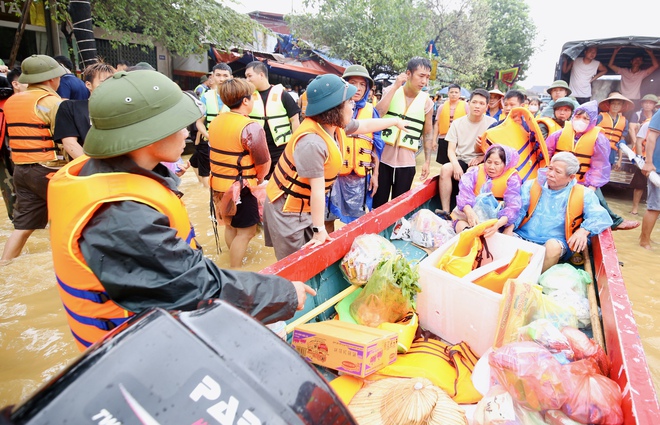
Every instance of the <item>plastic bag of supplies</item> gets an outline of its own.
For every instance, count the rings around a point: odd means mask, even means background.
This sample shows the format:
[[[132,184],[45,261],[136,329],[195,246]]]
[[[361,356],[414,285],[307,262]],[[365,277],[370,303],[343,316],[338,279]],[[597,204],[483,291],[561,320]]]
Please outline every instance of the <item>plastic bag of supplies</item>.
[[[356,237],[352,244],[350,249],[340,263],[340,267],[346,279],[354,285],[362,286],[366,284],[376,268],[381,262],[396,255],[396,248],[392,243],[382,236],[375,234],[367,234]]]
[[[401,254],[389,259],[379,264],[366,285],[350,307],[350,312],[354,319],[360,324],[372,327],[377,327],[384,322],[397,323],[410,312],[415,310],[415,296],[421,289],[419,285],[419,276],[416,265],[414,268]]]

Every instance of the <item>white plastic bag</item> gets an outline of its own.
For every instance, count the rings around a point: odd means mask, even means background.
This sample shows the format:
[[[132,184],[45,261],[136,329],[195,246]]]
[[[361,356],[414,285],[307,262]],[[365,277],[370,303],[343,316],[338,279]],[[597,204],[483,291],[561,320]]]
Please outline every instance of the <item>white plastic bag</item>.
[[[384,260],[393,257],[396,253],[396,248],[388,239],[376,234],[366,234],[356,237],[349,251],[344,257],[340,263],[340,267],[346,279],[351,283],[355,285],[362,286],[367,283],[376,267]]]

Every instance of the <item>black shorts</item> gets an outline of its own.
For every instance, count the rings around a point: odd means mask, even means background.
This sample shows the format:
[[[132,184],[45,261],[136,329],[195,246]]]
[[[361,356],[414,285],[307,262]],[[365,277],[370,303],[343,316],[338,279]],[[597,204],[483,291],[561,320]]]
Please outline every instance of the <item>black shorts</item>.
[[[647,177],[644,176],[639,168],[635,167],[634,174],[632,180],[631,179],[630,186],[634,189],[642,189],[642,190],[647,188]]]
[[[440,164],[444,164],[448,162],[449,162],[448,153],[447,155],[448,146],[448,142],[443,138],[439,138],[438,141],[438,148],[436,158],[436,162]]]
[[[234,216],[231,216],[230,226],[236,228],[247,228],[255,225],[261,222],[261,218],[259,212],[258,200],[252,193],[249,187],[244,187],[240,193],[240,203],[236,207],[236,212]],[[213,190],[212,193],[212,197],[215,207],[216,215],[219,221],[222,221],[220,213],[220,206],[224,193]]]
[[[231,226],[235,228],[248,228],[261,222],[258,206],[258,200],[252,193],[249,187],[244,187],[241,191],[241,203],[237,205],[237,210],[236,214],[231,221]]]
[[[195,145],[195,151],[190,159],[190,165],[194,168],[196,168],[199,176],[204,177],[208,177],[210,174],[210,155],[209,143],[200,141],[199,145]]]
[[[57,170],[44,167],[38,164],[27,164],[23,165],[16,165],[14,169],[14,184],[16,195],[16,203],[14,209],[13,220],[14,228],[18,230],[27,230],[42,229],[46,227],[48,220],[47,199],[48,175],[57,171]]]

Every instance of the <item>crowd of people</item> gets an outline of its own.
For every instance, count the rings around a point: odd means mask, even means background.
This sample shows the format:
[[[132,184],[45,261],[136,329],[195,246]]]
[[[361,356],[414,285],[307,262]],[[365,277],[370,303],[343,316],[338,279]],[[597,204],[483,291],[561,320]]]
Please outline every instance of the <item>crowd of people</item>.
[[[651,67],[643,69],[643,57],[634,56],[630,69],[608,66],[622,75],[621,92],[614,92],[600,102],[591,99],[591,82],[607,70],[595,58],[595,48],[588,48],[582,57],[566,63],[563,71],[571,73],[570,85],[561,79],[550,84],[547,106],[517,90],[475,89],[465,98],[459,85],[449,85],[445,100],[427,94],[432,64],[423,57],[411,58],[405,70],[376,98],[374,78],[360,64],[347,67],[342,77],[326,74],[312,79],[301,96],[282,84],[271,85],[266,64],[254,60],[244,68],[245,78],[234,78],[231,66],[219,62],[194,90],[187,92],[145,63],[119,70],[102,62],[89,66],[78,79],[68,58],[37,55],[24,59],[22,67],[8,71],[2,90],[3,171],[13,176],[13,191],[2,190],[15,229],[4,245],[2,262],[18,257],[32,232],[49,224],[55,272],[71,328],[81,350],[133,315],[150,307],[191,310],[212,298],[225,299],[267,324],[289,318],[314,290],[305,284],[247,272],[223,270],[203,255],[177,189],[180,175],[190,166],[210,193],[213,217],[222,224],[232,269],[241,269],[250,241],[263,223],[265,243],[279,260],[305,247],[320,245],[331,239],[336,219],[348,223],[411,189],[417,170],[416,155],[422,151],[421,180],[428,178],[432,157],[440,164],[438,215],[453,222],[457,233],[491,217],[497,219],[485,233],[503,232],[546,246],[544,269],[581,253],[590,238],[608,228],[626,230],[640,225],[613,214],[599,189],[610,180],[610,170],[621,168],[621,143],[628,143],[649,161],[634,177],[633,214],[637,213],[644,188],[648,189],[647,210],[642,223],[641,246],[650,250],[650,235],[660,210],[660,190],[645,179],[660,163],[660,153],[654,149],[660,127],[659,101],[653,94],[639,94],[641,81],[659,66],[650,50]],[[181,159],[186,139],[193,140],[196,149],[188,162]]]

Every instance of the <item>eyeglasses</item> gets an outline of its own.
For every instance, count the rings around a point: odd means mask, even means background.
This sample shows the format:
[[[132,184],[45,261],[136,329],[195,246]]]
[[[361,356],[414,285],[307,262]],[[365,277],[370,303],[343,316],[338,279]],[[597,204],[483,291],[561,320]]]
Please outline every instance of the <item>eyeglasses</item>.
[[[348,90],[349,86],[350,86],[348,82],[344,81],[344,85],[345,85],[342,97],[342,100],[346,99],[346,97]]]

